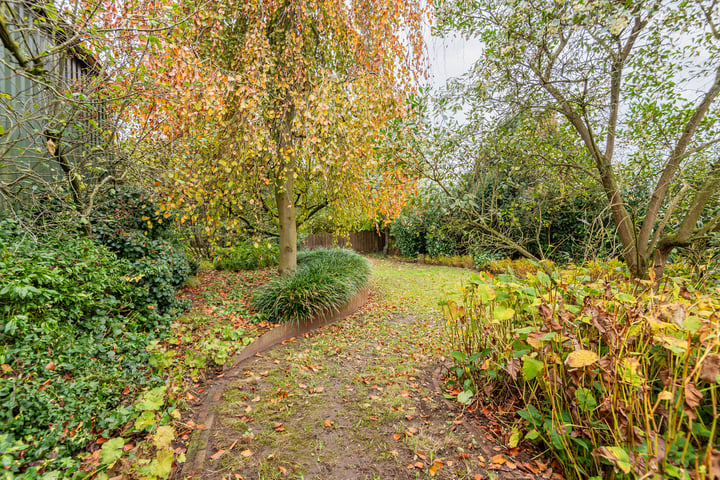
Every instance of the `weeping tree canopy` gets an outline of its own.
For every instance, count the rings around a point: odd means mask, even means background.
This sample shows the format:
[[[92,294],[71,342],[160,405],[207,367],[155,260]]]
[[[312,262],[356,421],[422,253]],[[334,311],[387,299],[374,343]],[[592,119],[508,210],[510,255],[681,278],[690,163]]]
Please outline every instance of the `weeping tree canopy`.
[[[315,2],[270,0],[259,2],[213,2],[168,36],[158,39],[144,65],[162,86],[163,95],[147,96],[145,120],[156,128],[157,135],[144,138],[149,164],[157,169],[156,181],[169,207],[185,210],[187,221],[205,224],[208,231],[218,228],[247,230],[280,236],[280,270],[293,270],[296,260],[297,228],[322,209],[344,225],[379,216],[391,218],[397,214],[413,181],[410,163],[399,161],[393,151],[401,137],[395,123],[408,115],[407,98],[414,90],[423,68],[421,18],[424,12],[421,2],[389,0],[340,2],[333,0]],[[194,50],[182,46],[188,37],[196,40]],[[155,156],[159,145],[165,152]]]

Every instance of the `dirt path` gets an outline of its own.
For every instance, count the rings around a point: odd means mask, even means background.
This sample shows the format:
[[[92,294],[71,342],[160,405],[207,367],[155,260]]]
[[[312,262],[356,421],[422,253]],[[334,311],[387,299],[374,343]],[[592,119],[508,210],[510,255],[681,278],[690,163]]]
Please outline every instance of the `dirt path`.
[[[224,379],[218,402],[210,406],[215,418],[205,446],[205,457],[200,474],[202,479],[321,478],[325,479],[486,478],[548,478],[553,474],[543,463],[532,459],[526,452],[504,447],[505,434],[497,425],[468,416],[444,398],[440,379],[448,349],[443,340],[443,322],[437,312],[437,299],[471,273],[464,270],[393,263],[375,260],[373,264],[374,277],[370,302],[355,315],[243,362],[236,377]]]

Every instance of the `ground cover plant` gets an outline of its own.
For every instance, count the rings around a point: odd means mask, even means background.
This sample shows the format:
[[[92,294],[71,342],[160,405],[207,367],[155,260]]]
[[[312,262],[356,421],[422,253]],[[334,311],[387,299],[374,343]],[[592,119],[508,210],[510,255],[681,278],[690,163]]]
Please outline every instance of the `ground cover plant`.
[[[134,281],[135,271],[130,263],[118,260],[115,254],[88,239],[60,233],[34,240],[10,221],[0,227],[0,357],[0,410],[2,417],[0,447],[5,477],[11,478],[16,475],[32,478],[42,472],[71,472],[78,469],[77,454],[94,439],[125,424],[134,415],[126,400],[143,389],[161,386],[162,378],[150,369],[148,346],[164,336],[170,322],[169,317],[160,315],[154,305],[147,303],[147,289]]]
[[[253,307],[267,320],[273,322],[292,322],[297,323],[309,320],[318,314],[336,311],[341,308],[356,295],[359,290],[367,284],[370,276],[370,268],[367,260],[352,251],[344,249],[317,249],[298,252],[298,267],[292,274],[278,277],[256,292],[253,301]]]
[[[479,274],[464,287],[464,301],[444,304],[456,365],[453,372],[459,386],[457,400],[464,404],[497,402],[515,405],[519,417],[512,441],[516,446],[521,439],[541,441],[563,465],[568,478],[645,478],[659,475],[665,478],[715,478],[720,472],[720,453],[716,448],[718,440],[718,386],[720,369],[720,306],[717,283],[696,284],[679,268],[657,285],[650,281],[631,281],[617,268],[598,278],[590,269],[576,267],[557,274],[553,279],[541,271],[523,276]]]

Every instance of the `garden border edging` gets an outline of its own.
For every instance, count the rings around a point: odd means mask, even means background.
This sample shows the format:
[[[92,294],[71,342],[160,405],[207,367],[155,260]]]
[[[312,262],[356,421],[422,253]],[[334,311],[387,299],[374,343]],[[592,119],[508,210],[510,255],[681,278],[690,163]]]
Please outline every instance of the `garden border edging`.
[[[357,292],[353,298],[341,309],[320,314],[307,322],[289,324],[285,323],[279,325],[257,338],[233,357],[232,367],[223,371],[224,378],[211,388],[198,414],[196,425],[205,424],[205,428],[195,430],[190,440],[186,454],[186,460],[182,469],[182,477],[201,476],[208,448],[208,441],[215,417],[214,404],[220,401],[225,387],[236,374],[241,371],[240,365],[248,359],[294,337],[297,337],[351,315],[367,303],[370,293],[370,286],[365,286]]]

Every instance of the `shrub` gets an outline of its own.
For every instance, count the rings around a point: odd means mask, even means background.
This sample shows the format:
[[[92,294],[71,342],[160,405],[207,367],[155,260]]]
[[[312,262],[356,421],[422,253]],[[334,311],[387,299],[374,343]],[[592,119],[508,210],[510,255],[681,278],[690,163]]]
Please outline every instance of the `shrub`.
[[[130,269],[134,283],[146,290],[142,298],[143,307],[154,306],[161,315],[175,309],[185,308],[175,298],[175,290],[184,284],[188,277],[196,272],[198,264],[189,260],[182,247],[173,243],[171,226],[173,218],[169,213],[161,214],[160,210],[144,192],[127,187],[107,196],[100,208],[93,215],[93,229],[95,241],[106,246],[120,258],[132,262]]]
[[[462,305],[450,301],[444,306],[457,363],[454,372],[459,382],[459,402],[470,403],[472,398],[487,396],[499,402],[519,403],[525,439],[543,441],[563,465],[568,478],[612,478],[611,469],[621,478],[713,478],[720,458],[713,446],[718,443],[718,389],[720,361],[720,345],[717,341],[720,324],[720,301],[676,280],[666,279],[656,292],[650,282],[638,283],[625,279],[593,281],[587,270],[578,269],[556,275],[555,283],[542,271],[521,278],[508,274],[475,276],[465,288]]]
[[[450,199],[442,193],[429,188],[418,192],[411,202],[403,211],[402,215],[390,225],[390,231],[395,239],[395,245],[400,251],[402,256],[408,258],[415,258],[420,254],[426,254],[432,257],[450,257],[464,252],[464,235],[461,229],[457,229],[457,220],[454,216]]]
[[[406,258],[415,258],[420,254],[425,253],[425,236],[421,221],[419,217],[407,214],[402,217],[391,224],[390,229],[391,234],[394,238],[394,245],[399,249],[402,256]]]
[[[113,236],[121,232],[138,232],[151,239],[171,239],[173,234],[171,227],[175,218],[171,213],[162,211],[153,201],[150,194],[138,187],[130,185],[124,185],[108,191],[99,199],[98,204],[91,217],[94,234],[102,236]]]
[[[488,270],[491,268],[491,264],[496,261],[504,259],[504,254],[482,251],[473,252],[472,258],[473,258],[474,267],[478,270]]]
[[[367,284],[370,274],[370,268],[367,260],[352,251],[344,249],[318,249],[298,251],[298,268],[292,274],[279,277],[262,287],[254,294],[253,307],[262,314],[264,318],[270,321],[301,322],[309,320],[319,314],[335,311],[342,307],[356,295],[359,290]]]
[[[260,241],[247,241],[235,246],[221,250],[214,263],[215,268],[221,270],[239,271],[240,270],[250,270],[277,265],[279,252],[277,245],[265,240]]]
[[[50,472],[48,478],[54,478],[52,471],[71,472],[78,467],[77,455],[93,438],[126,424],[133,414],[131,406],[121,406],[126,388],[133,394],[143,388],[156,386],[162,381],[149,367],[149,354],[145,348],[164,335],[170,320],[142,306],[144,291],[128,278],[133,272],[130,262],[117,259],[115,254],[86,238],[78,238],[71,232],[62,232],[33,241],[20,233],[13,222],[0,222],[0,405],[0,455],[6,473],[33,478],[44,472]]]
[[[417,257],[418,262],[421,263],[462,268],[473,268],[474,264],[472,257],[468,255],[461,256],[457,255],[449,256],[442,256],[432,257],[428,255],[422,255],[422,254]]]

